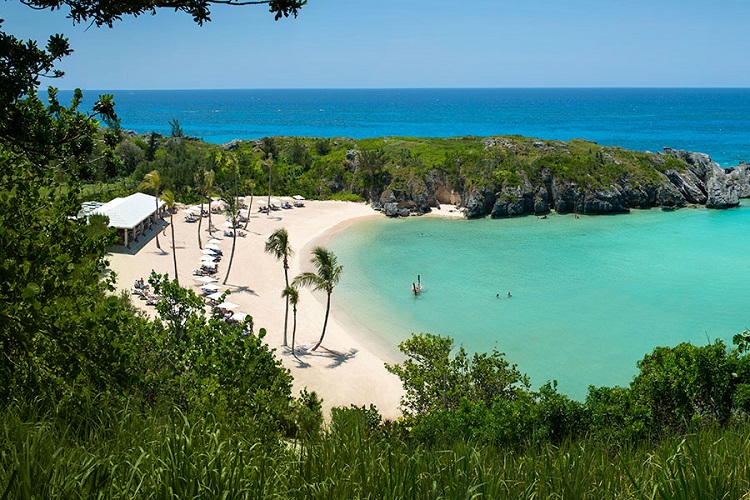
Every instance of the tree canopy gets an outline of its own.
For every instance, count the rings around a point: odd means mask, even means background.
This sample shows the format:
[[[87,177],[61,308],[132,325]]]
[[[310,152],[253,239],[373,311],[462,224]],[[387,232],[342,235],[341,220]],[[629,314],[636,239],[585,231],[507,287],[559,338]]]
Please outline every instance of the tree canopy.
[[[174,1],[164,0],[130,0],[126,2],[107,2],[99,0],[21,0],[23,4],[38,10],[60,10],[64,8],[70,9],[68,15],[75,23],[90,22],[99,26],[105,26],[112,27],[114,23],[129,15],[137,16],[144,14],[155,14],[157,9],[166,8],[184,12],[192,16],[195,22],[201,25],[205,22],[210,21],[211,6],[219,4],[236,6],[257,5],[267,5],[276,20],[291,16],[297,17],[299,10],[306,4],[306,0],[178,0]]]

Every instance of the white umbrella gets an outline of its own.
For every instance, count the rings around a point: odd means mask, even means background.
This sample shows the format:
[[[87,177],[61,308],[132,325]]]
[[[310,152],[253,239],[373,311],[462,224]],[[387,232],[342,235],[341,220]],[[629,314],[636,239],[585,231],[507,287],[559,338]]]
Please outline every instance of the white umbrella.
[[[248,317],[248,314],[243,312],[234,312],[230,319],[235,321],[242,322]]]
[[[280,203],[278,199],[274,198],[271,198],[270,201],[272,204],[276,204]]]
[[[208,240],[208,244],[210,244],[205,246],[208,248],[213,248],[209,245],[214,245],[218,243],[222,243],[220,242],[223,241],[215,238],[212,238]]]
[[[214,292],[215,292],[221,289],[220,288],[218,285],[212,283],[210,284],[206,284],[201,287],[202,289],[206,290],[210,290]]]
[[[211,299],[212,300],[218,300],[222,295],[222,293],[216,292],[207,296],[207,298]]]
[[[205,263],[206,262],[211,263],[215,263],[216,261],[217,260],[213,257],[207,255],[203,255],[205,256],[200,257],[200,261]]]
[[[196,278],[195,280],[201,283],[214,283],[219,281],[218,278],[211,277],[207,276],[202,276],[204,277]]]
[[[216,252],[212,249],[206,248],[202,250],[201,249],[201,253],[205,255],[211,256],[215,256],[216,254]]]
[[[209,244],[205,246],[206,249],[213,250],[221,250],[219,246],[215,244]]]
[[[214,262],[202,262],[202,266],[208,269],[215,269],[216,267],[216,263]]]
[[[303,196],[299,195],[293,195],[292,198],[299,201],[304,200],[306,199]]]
[[[224,302],[215,306],[221,309],[233,309],[239,307],[239,306],[240,305],[229,302]]]
[[[265,204],[267,203],[266,199],[261,198],[257,198],[255,201],[256,203],[261,204]]]

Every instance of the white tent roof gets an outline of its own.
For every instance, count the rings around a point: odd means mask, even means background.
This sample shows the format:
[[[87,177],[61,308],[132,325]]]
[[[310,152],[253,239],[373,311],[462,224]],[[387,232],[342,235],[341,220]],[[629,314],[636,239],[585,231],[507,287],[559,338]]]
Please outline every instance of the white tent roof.
[[[155,197],[142,193],[136,193],[125,198],[117,198],[103,205],[92,213],[108,216],[110,221],[108,226],[119,228],[132,229],[151,215],[156,211]],[[159,209],[164,206],[164,201],[158,200]]]
[[[231,315],[231,319],[239,322],[243,322],[248,316],[248,314],[243,312],[234,312],[232,316]]]

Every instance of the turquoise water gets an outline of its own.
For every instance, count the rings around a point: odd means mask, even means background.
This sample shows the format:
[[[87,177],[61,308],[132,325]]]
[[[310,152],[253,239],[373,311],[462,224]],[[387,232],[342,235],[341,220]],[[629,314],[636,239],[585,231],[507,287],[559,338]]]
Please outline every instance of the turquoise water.
[[[356,320],[364,324],[393,346],[413,332],[433,332],[451,336],[470,351],[487,352],[496,347],[532,379],[534,387],[555,378],[561,391],[575,398],[584,398],[588,385],[626,385],[636,372],[636,362],[655,347],[687,341],[700,345],[719,337],[730,343],[732,336],[750,324],[746,305],[750,290],[750,270],[745,257],[750,247],[750,204],[727,211],[688,209],[667,213],[655,210],[614,216],[580,217],[553,215],[544,220],[531,217],[503,220],[454,220],[415,217],[404,220],[375,219],[356,224],[333,236],[328,243],[345,267],[343,280],[333,295],[337,304]],[[425,292],[415,298],[409,289],[420,273]]]

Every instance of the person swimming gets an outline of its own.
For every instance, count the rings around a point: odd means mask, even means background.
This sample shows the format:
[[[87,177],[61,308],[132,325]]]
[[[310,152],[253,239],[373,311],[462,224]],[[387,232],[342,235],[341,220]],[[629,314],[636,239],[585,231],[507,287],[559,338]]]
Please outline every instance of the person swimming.
[[[510,290],[507,295],[508,298],[511,298],[512,296]]]

